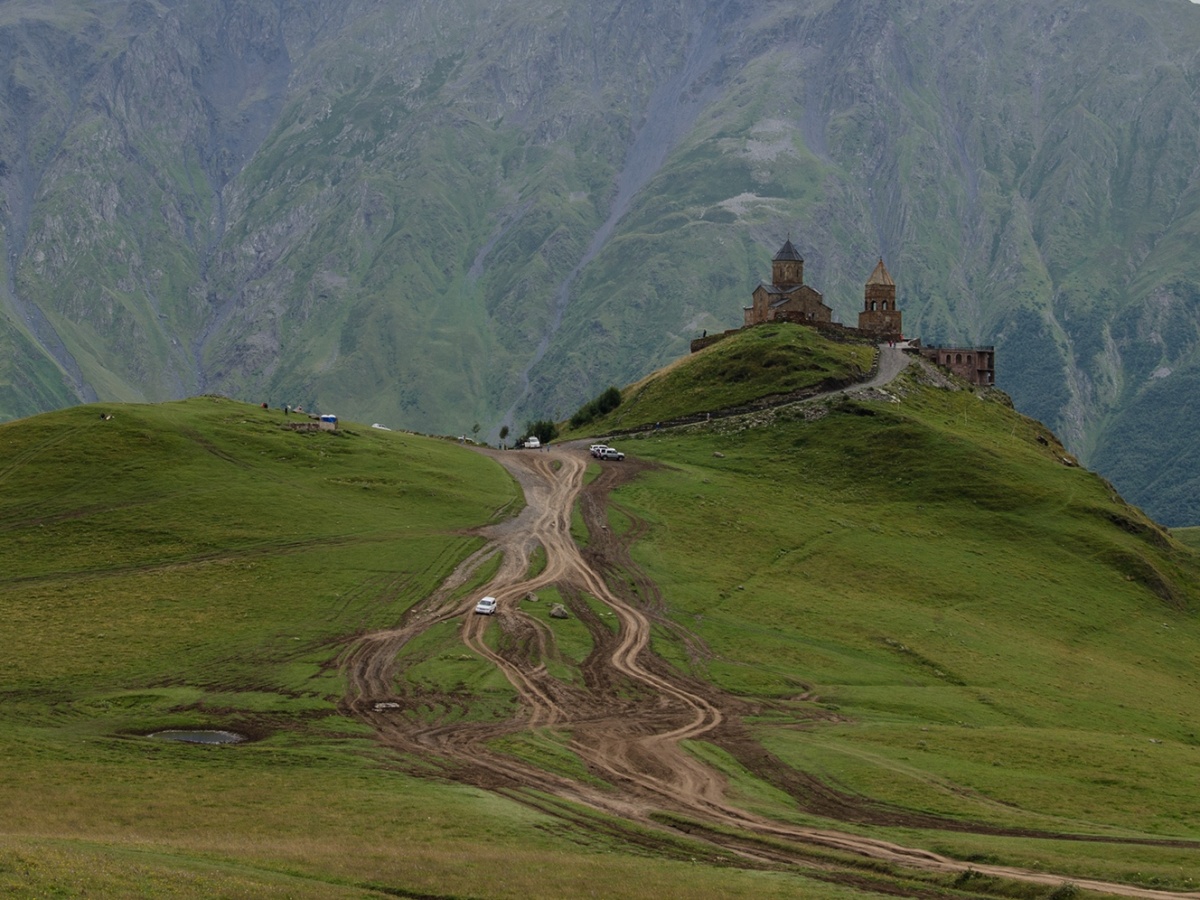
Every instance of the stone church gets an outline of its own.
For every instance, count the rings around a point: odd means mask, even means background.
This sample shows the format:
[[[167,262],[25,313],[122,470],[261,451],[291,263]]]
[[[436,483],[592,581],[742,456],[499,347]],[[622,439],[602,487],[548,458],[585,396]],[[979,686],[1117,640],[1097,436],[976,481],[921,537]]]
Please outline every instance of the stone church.
[[[803,324],[828,323],[832,322],[832,309],[825,304],[821,293],[803,283],[804,260],[794,246],[789,238],[773,258],[771,283],[760,283],[752,295],[752,306],[744,308],[744,326],[750,326],[772,321],[786,321]]]
[[[824,303],[822,293],[803,283],[804,261],[789,238],[773,258],[771,283],[761,283],[752,293],[752,305],[744,308],[744,327],[775,321],[785,321],[819,327],[833,325],[831,308]],[[901,311],[897,307],[895,284],[881,258],[866,283],[864,307],[858,318],[858,330],[879,340],[901,340],[903,332]]]
[[[880,342],[904,342],[902,313],[897,304],[897,288],[881,257],[866,282],[863,309],[859,314],[857,329],[832,322],[832,309],[824,303],[822,294],[804,283],[804,261],[789,237],[772,260],[771,282],[759,284],[752,293],[752,306],[743,307],[744,328],[777,320],[805,325],[830,333],[850,334]],[[927,358],[974,384],[988,387],[995,384],[995,354],[993,346],[960,347],[922,347],[919,338],[907,343]],[[738,331],[734,329],[715,335],[706,334],[691,342],[691,352],[695,353]]]

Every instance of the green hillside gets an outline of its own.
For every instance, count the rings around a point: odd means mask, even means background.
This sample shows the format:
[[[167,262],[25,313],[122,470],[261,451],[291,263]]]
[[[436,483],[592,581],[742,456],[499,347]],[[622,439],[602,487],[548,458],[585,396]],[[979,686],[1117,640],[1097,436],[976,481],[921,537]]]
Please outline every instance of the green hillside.
[[[621,403],[615,410],[579,425],[569,435],[632,429],[758,402],[775,402],[785,397],[837,387],[856,381],[871,369],[875,355],[874,345],[866,342],[828,340],[812,329],[784,323],[771,323],[725,338],[650,375],[622,391]]]
[[[835,789],[848,809],[863,799],[890,808],[989,824],[999,831],[1200,838],[1192,813],[1198,794],[1187,788],[1200,762],[1200,700],[1194,666],[1200,649],[1200,561],[1190,529],[1177,540],[1078,464],[1042,424],[1015,413],[1004,393],[971,388],[917,363],[871,400],[843,398],[616,439],[622,451],[660,464],[617,492],[610,523],[644,532],[633,552],[684,634],[662,630],[654,650],[694,676],[755,703],[747,727],[771,763],[735,744],[724,749],[748,800],[785,817],[788,806],[765,796],[755,778],[781,788],[788,782],[772,766],[809,773]],[[1181,889],[1196,889],[1192,849],[1116,850],[1110,845],[953,835],[933,830],[917,841],[956,856]],[[724,391],[719,372],[698,364],[698,355],[642,382],[649,386],[691,373],[690,392]],[[668,418],[683,386],[679,384],[639,419]],[[746,391],[776,394],[774,378],[763,371]],[[748,332],[722,345],[733,356],[759,338]]]
[[[634,554],[661,589],[672,616],[701,638],[712,653],[697,659],[664,634],[657,651],[706,679],[763,703],[754,725],[757,737],[786,763],[820,775],[847,792],[911,808],[1022,827],[1200,837],[1189,809],[1198,798],[1178,785],[1200,762],[1195,660],[1200,647],[1200,557],[1118,498],[1105,482],[1074,464],[1042,426],[1013,413],[1001,395],[931,386],[919,368],[891,386],[892,402],[835,401],[820,418],[782,412],[769,428],[747,428],[723,421],[685,435],[642,435],[621,441],[626,453],[663,464],[616,494],[624,513],[650,523]],[[941,836],[942,846],[979,846]]]
[[[354,636],[392,627],[484,540],[476,527],[510,518],[521,495],[499,465],[454,443],[344,423],[339,433],[291,432],[283,412],[207,397],[159,406],[88,406],[0,425],[0,605],[0,892],[16,896],[563,897],[603,890],[604,896],[863,897],[899,890],[938,896],[1050,897],[1051,889],[961,873],[912,883],[894,869],[836,858],[858,873],[853,882],[810,881],[814,871],[723,856],[681,831],[676,842],[640,842],[579,810],[523,806],[514,795],[459,784],[432,759],[399,759],[374,742],[367,726],[345,714],[338,657]],[[1001,392],[972,390],[916,363],[884,390],[623,439],[626,463],[590,464],[591,474],[637,473],[611,495],[605,534],[629,536],[636,568],[609,572],[664,615],[652,653],[724,698],[727,726],[687,748],[727,776],[732,801],[774,821],[861,833],[977,862],[1180,890],[1196,888],[1200,696],[1195,673],[1200,650],[1200,558],[1078,466],[1043,426],[1014,412]],[[429,715],[481,722],[511,710],[509,687],[484,657],[464,651],[455,619],[423,634],[412,676],[449,686],[456,707]],[[804,337],[785,366],[760,369],[739,388],[752,394],[827,376],[831,356],[853,348]],[[576,618],[547,634],[546,664],[556,679],[578,687],[595,634]],[[495,743],[503,752],[588,781],[564,734],[547,729]],[[155,729],[231,728],[255,739],[236,747],[195,747],[147,739]],[[455,589],[465,602],[495,570],[496,562]],[[666,420],[677,390],[638,414]],[[723,355],[765,338],[766,331],[729,338]],[[503,620],[487,624],[490,647],[505,647]],[[694,385],[725,380],[718,365]]]
[[[1194,548],[1200,549],[1200,526],[1173,530],[1173,534],[1183,543]]]
[[[519,493],[501,468],[453,443],[343,423],[339,433],[292,433],[283,412],[208,397],[172,404],[85,406],[0,425],[0,559],[0,822],[0,895],[11,896],[198,897],[577,896],[602,879],[613,895],[653,896],[675,891],[785,897],[798,879],[698,868],[682,861],[613,854],[626,845],[561,827],[556,819],[476,789],[416,778],[377,748],[364,726],[338,712],[345,687],[335,664],[342,645],[357,634],[393,625],[407,607],[433,590],[480,541],[470,528],[510,516],[520,505]],[[255,739],[233,749],[152,741],[145,734],[168,728],[229,728]],[[434,667],[463,672],[462,650],[435,656]],[[823,886],[835,898],[861,895]]]

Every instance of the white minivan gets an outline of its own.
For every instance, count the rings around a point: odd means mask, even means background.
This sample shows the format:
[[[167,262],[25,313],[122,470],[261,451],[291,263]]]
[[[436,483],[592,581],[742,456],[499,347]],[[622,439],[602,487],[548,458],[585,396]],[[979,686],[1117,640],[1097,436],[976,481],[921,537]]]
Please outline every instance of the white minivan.
[[[524,443],[526,448],[531,449],[538,449],[541,447],[539,439],[535,436],[527,437]]]

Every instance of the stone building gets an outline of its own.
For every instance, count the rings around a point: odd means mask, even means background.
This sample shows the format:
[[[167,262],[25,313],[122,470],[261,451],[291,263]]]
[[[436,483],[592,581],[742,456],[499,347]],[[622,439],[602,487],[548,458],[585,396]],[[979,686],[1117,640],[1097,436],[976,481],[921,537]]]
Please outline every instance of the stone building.
[[[858,330],[876,337],[879,341],[898,341],[903,339],[902,312],[897,308],[896,297],[896,286],[881,257],[865,286],[864,310],[858,316]]]
[[[920,352],[925,357],[975,385],[992,386],[995,382],[994,346],[962,347],[934,347],[923,347]]]
[[[752,293],[752,306],[744,308],[744,326],[750,326],[772,321],[786,321],[798,323],[830,323],[832,319],[832,309],[824,304],[821,293],[803,283],[804,261],[789,238],[773,258],[771,282],[760,284]]]

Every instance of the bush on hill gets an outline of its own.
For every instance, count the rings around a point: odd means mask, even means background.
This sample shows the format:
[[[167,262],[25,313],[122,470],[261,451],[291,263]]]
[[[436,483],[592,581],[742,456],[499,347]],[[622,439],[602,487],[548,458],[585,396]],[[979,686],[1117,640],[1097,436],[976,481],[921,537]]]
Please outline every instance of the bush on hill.
[[[597,418],[614,410],[620,405],[622,399],[620,390],[614,386],[610,386],[598,396],[581,407],[570,419],[570,428],[578,428],[591,422]]]

